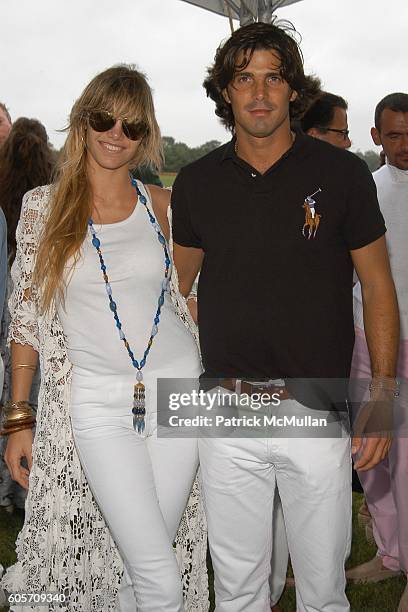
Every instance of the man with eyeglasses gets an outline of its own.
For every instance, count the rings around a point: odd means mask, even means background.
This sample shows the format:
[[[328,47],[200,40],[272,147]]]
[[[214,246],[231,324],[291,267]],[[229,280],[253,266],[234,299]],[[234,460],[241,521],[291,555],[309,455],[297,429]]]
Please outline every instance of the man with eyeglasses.
[[[328,92],[323,92],[321,96],[315,101],[305,114],[301,120],[301,128],[306,134],[327,142],[337,147],[348,149],[351,145],[348,126],[347,115],[348,106],[346,101],[341,97]]]

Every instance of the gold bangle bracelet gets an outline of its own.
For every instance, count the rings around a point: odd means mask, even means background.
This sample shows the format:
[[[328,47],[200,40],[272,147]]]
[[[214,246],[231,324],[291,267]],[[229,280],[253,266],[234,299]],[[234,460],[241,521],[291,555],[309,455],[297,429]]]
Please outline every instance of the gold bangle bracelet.
[[[5,418],[3,424],[3,428],[0,434],[3,435],[7,435],[23,429],[30,428],[35,424],[35,417],[31,406],[28,401],[16,401],[18,402],[7,401],[4,407]]]
[[[13,371],[19,369],[29,369],[35,371],[37,367],[36,365],[28,364],[17,364],[16,366],[12,367],[12,369]]]

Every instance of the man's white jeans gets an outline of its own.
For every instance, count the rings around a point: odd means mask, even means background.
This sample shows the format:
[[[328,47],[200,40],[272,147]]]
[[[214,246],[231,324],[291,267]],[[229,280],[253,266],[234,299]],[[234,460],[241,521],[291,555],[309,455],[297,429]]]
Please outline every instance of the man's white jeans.
[[[296,582],[297,612],[348,612],[350,608],[345,593],[345,579],[344,564],[349,553],[351,540],[351,470],[350,441],[348,436],[338,437],[338,423],[329,424],[322,437],[281,437],[285,432],[280,430],[274,438],[221,438],[209,437],[199,439],[199,451],[210,546],[215,578],[216,612],[270,612],[269,578],[271,566],[272,534],[272,516],[275,488],[279,487],[291,559]],[[309,410],[293,400],[286,400],[273,410],[278,415],[286,414],[289,407],[300,416],[309,415],[322,417],[324,413]]]

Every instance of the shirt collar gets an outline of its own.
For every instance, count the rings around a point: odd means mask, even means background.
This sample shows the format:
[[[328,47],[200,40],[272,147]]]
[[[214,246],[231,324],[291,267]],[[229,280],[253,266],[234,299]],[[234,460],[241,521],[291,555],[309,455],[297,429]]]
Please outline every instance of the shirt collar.
[[[295,133],[295,139],[293,143],[289,149],[284,154],[281,159],[285,158],[290,155],[295,154],[303,150],[304,146],[309,139],[301,130],[293,130]],[[226,160],[231,159],[235,160],[239,159],[235,152],[236,138],[235,134],[232,139],[226,144],[220,161],[222,162]]]
[[[408,182],[408,170],[403,170],[396,167],[390,164],[390,163],[387,157],[386,160],[386,164],[388,168],[392,178],[395,182],[401,182],[405,183]]]

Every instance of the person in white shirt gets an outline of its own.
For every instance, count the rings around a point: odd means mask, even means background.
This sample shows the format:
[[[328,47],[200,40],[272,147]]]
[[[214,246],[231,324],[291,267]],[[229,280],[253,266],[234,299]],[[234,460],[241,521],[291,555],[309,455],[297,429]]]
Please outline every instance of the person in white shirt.
[[[373,468],[359,474],[373,522],[373,531],[378,550],[377,555],[370,561],[350,570],[346,574],[347,578],[356,582],[376,582],[401,572],[408,574],[408,488],[407,484],[408,464],[408,387],[406,381],[408,377],[408,213],[408,93],[394,93],[387,96],[377,104],[375,115],[375,125],[370,132],[375,144],[383,147],[387,163],[374,173],[380,207],[387,226],[386,236],[392,272],[399,302],[400,324],[400,337],[398,371],[400,379],[400,393],[394,415],[394,439],[388,456]],[[356,340],[353,358],[352,378],[370,378],[371,374],[369,355],[364,332],[363,313],[363,300],[359,282],[354,289],[354,308],[356,331]],[[398,612],[406,612],[408,608],[408,585],[400,601]]]

